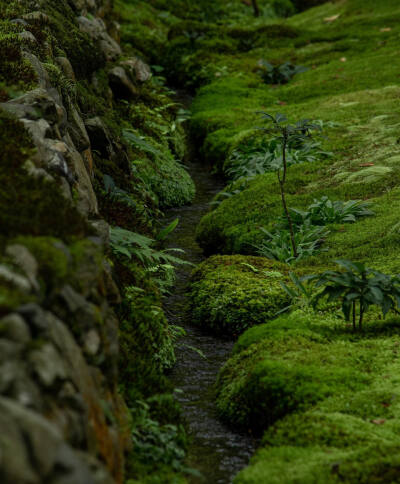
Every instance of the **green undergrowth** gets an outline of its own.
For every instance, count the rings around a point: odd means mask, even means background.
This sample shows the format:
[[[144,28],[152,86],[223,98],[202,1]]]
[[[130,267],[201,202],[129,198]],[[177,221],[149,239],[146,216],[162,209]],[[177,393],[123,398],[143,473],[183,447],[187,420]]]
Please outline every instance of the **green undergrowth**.
[[[33,143],[22,123],[0,111],[0,226],[0,316],[5,315],[26,303],[35,303],[57,314],[68,325],[78,344],[84,347],[87,326],[86,317],[94,319],[101,340],[116,346],[114,330],[119,332],[119,376],[116,382],[116,347],[104,348],[96,355],[84,355],[89,364],[100,369],[113,391],[117,386],[131,412],[132,443],[126,455],[126,478],[132,482],[183,482],[186,439],[178,405],[173,397],[173,388],[166,374],[175,362],[174,345],[177,333],[169,326],[162,308],[162,296],[152,274],[137,260],[122,261],[101,245],[97,233],[75,206],[75,187],[71,186],[72,200],[63,197],[60,191],[61,181],[57,174],[46,175]],[[27,0],[0,4],[0,103],[12,100],[48,81],[57,90],[68,117],[68,130],[76,112],[87,126],[92,150],[84,153],[99,205],[100,216],[110,224],[152,237],[160,230],[158,220],[166,208],[190,203],[194,195],[194,185],[183,164],[186,156],[186,139],[180,105],[156,75],[145,83],[133,79],[137,93],[133,101],[119,98],[111,92],[107,74],[117,63],[107,63],[101,49],[79,27],[76,17],[80,14],[78,2],[43,0],[35,5]],[[96,299],[88,304],[90,315],[72,316],[65,311],[62,291],[70,286],[81,297]],[[5,249],[12,244],[25,250],[33,256],[38,264],[37,276],[29,275]],[[122,61],[134,54],[144,58],[139,43],[134,45],[124,36]],[[65,136],[65,125],[57,126],[52,118],[50,138]],[[60,57],[69,59],[75,76],[63,71]],[[35,68],[38,61],[23,52],[30,51],[42,64],[39,80]],[[33,18],[16,23],[12,21],[34,11]],[[104,20],[110,25],[117,14],[107,15]],[[107,306],[106,296],[110,298],[109,314],[105,317]],[[110,267],[119,292],[110,278]],[[123,34],[126,23],[131,20],[122,18]]]

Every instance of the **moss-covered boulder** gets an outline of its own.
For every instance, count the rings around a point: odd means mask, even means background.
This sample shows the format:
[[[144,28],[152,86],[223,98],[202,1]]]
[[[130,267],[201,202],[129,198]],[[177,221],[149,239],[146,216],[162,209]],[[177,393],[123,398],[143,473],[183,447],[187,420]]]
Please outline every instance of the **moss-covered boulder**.
[[[281,264],[259,257],[233,256],[213,256],[203,263],[194,271],[189,295],[190,312],[193,322],[212,332],[227,337],[237,336],[251,326],[267,322],[275,317],[277,313],[289,304],[289,298],[279,282],[287,280],[287,269]]]

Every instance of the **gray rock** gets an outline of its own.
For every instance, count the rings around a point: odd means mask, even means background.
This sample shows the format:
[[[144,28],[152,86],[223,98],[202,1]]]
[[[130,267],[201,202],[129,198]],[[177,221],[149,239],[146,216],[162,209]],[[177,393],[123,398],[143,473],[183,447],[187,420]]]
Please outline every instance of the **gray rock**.
[[[110,227],[108,223],[104,220],[102,219],[98,219],[100,220],[91,220],[90,223],[91,225],[94,229],[97,235],[100,239],[103,246],[107,247],[109,245],[110,237]]]
[[[10,484],[14,483],[23,484],[40,484],[40,477],[34,467],[34,463],[31,460],[30,451],[26,444],[25,436],[21,427],[12,417],[12,407],[9,412],[10,406],[19,406],[13,401],[8,399],[0,398],[0,464],[2,480],[3,484]],[[1,405],[3,401],[7,402],[6,407]]]
[[[45,170],[43,168],[39,168],[35,166],[31,160],[27,160],[24,164],[23,166],[29,175],[35,178],[42,178],[49,182],[54,182],[54,178]]]
[[[76,81],[76,77],[72,66],[68,58],[61,56],[57,57],[56,56],[56,61],[61,68],[65,76],[66,77],[71,80],[75,82]]]
[[[42,392],[40,388],[31,380],[24,369],[18,376],[18,378],[13,382],[12,389],[8,395],[13,398],[22,405],[28,408],[34,409],[38,411],[43,411],[44,405]]]
[[[2,104],[1,107],[8,110],[15,109],[15,113],[21,113],[18,117],[22,117],[33,120],[37,120],[44,119],[51,125],[57,124],[63,126],[66,122],[66,111],[57,101],[55,96],[59,97],[57,90],[52,96],[51,92],[43,88],[37,88],[7,102]]]
[[[110,86],[112,90],[115,97],[119,99],[132,99],[138,95],[138,91],[137,89],[129,78],[124,68],[119,66],[112,68],[108,75]]]
[[[133,79],[141,82],[145,82],[151,79],[152,75],[150,67],[147,64],[137,57],[133,57],[120,62],[120,65],[124,67],[128,72]]]
[[[100,48],[104,55],[107,61],[113,61],[117,59],[121,54],[122,53],[120,48],[118,44],[107,34],[105,34],[99,43]]]
[[[40,11],[35,11],[22,15],[22,19],[23,19],[29,23],[33,23],[37,22],[43,25],[44,24],[48,24],[50,20],[49,16],[46,14]]]
[[[38,304],[34,303],[29,303],[18,307],[17,311],[28,323],[31,328],[33,333],[42,332],[46,332],[49,328],[49,321],[46,313]]]
[[[0,279],[13,286],[17,289],[21,291],[26,293],[30,293],[32,289],[31,284],[27,278],[19,274],[18,274],[8,267],[4,265],[0,265]]]
[[[31,333],[29,328],[25,321],[19,314],[15,313],[11,313],[1,319],[0,322],[1,334],[7,338],[17,343],[27,344],[31,339]]]
[[[92,149],[98,151],[102,156],[107,157],[113,151],[111,138],[111,134],[109,130],[100,117],[96,116],[85,121],[85,125],[91,142]]]
[[[84,349],[87,354],[91,356],[95,356],[98,352],[100,348],[101,342],[101,341],[100,337],[98,333],[95,329],[91,329],[84,337]]]
[[[22,349],[22,345],[18,343],[4,339],[0,339],[0,363],[3,364],[13,360],[19,356]]]
[[[40,382],[46,387],[51,387],[58,379],[63,380],[67,377],[66,371],[62,360],[59,353],[56,350],[53,345],[46,343],[39,349],[34,350],[29,353],[28,360],[35,375],[38,377]]]
[[[100,48],[104,54],[107,61],[112,61],[117,59],[121,54],[121,49],[119,45],[107,32],[106,27],[102,19],[98,18],[90,19],[81,15],[77,20],[81,31],[85,32],[90,37],[97,42]]]
[[[78,195],[77,204],[78,209],[86,216],[90,215],[95,216],[98,214],[98,205],[96,196],[94,192],[90,177],[87,171],[84,160],[79,152],[74,149],[72,143],[68,143],[70,149],[67,154],[66,157],[68,165],[75,176],[75,187]]]
[[[86,299],[82,295],[77,292],[69,285],[65,285],[60,292],[60,296],[70,312],[74,313],[85,306],[87,303]]]
[[[36,44],[37,42],[36,38],[35,37],[30,31],[24,31],[20,33],[19,34],[20,39],[26,42]]]
[[[31,285],[34,290],[38,291],[40,288],[39,284],[37,280],[38,272],[38,263],[34,257],[25,246],[18,244],[14,244],[6,247],[5,254],[12,258],[14,263],[23,271],[25,275],[28,279]]]
[[[2,477],[5,484],[39,484],[45,482],[53,484],[113,484],[111,477],[101,464],[94,458],[90,459],[83,453],[75,451],[65,442],[59,430],[42,416],[17,404],[14,400],[0,397],[0,441]]]
[[[85,150],[90,147],[90,140],[83,121],[77,110],[74,105],[70,105],[69,109],[68,118],[68,127],[69,133],[76,148],[79,152],[83,152]]]
[[[51,126],[46,120],[42,118],[36,121],[28,119],[22,118],[21,121],[30,134],[32,138],[36,145],[40,145],[47,136],[51,136],[52,132]]]
[[[19,24],[24,26],[28,25],[28,22],[26,20],[19,18],[17,18],[10,21],[12,23]]]
[[[46,70],[42,64],[36,56],[30,52],[23,51],[23,56],[32,66],[37,75],[39,87],[44,89],[50,86],[49,76]]]
[[[21,104],[17,104],[10,101],[6,103],[0,103],[0,108],[3,110],[8,112],[13,115],[17,118],[25,118],[33,120],[37,120],[40,119],[41,115],[40,111],[31,106]]]

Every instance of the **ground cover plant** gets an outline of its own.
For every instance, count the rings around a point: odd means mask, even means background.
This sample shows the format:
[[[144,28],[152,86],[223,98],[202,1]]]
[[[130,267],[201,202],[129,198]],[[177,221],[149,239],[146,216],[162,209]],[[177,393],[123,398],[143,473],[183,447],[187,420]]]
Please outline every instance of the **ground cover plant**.
[[[335,262],[343,269],[340,271],[326,271],[317,277],[316,287],[323,287],[323,289],[318,295],[315,300],[316,305],[321,298],[328,296],[328,302],[340,299],[342,302],[342,311],[347,321],[352,315],[352,322],[353,330],[356,330],[357,308],[358,303],[358,327],[361,331],[364,316],[369,307],[373,305],[379,306],[382,312],[384,318],[390,310],[398,311],[400,300],[400,282],[399,275],[391,276],[366,267],[365,264],[343,260],[339,260]]]
[[[266,84],[285,84],[289,82],[294,76],[307,70],[304,66],[299,66],[286,62],[278,66],[275,66],[263,59],[258,62],[260,69],[261,76]]]

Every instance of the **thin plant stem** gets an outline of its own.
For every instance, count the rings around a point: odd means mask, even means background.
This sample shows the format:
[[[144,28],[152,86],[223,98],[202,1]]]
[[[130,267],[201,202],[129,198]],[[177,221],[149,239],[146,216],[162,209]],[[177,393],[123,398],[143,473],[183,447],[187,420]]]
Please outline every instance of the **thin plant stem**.
[[[281,197],[282,203],[286,217],[288,221],[291,243],[294,257],[297,258],[298,254],[296,245],[295,241],[293,225],[291,217],[287,206],[286,201],[284,186],[286,181],[287,169],[286,148],[287,150],[287,133],[286,130],[283,134],[282,152],[283,170],[282,179],[280,175],[280,170],[277,171],[277,174],[280,187]]]
[[[252,0],[252,4],[255,18],[260,16],[260,11],[258,3],[258,0]]]
[[[356,301],[353,301],[352,305],[353,307],[352,311],[353,325],[353,331],[356,331]]]

